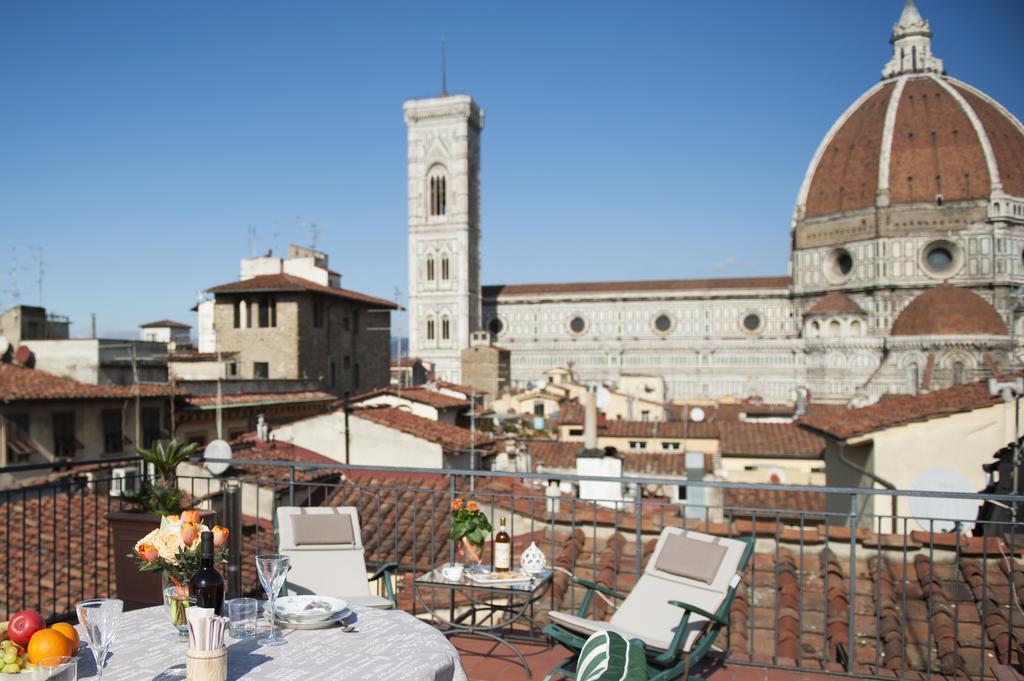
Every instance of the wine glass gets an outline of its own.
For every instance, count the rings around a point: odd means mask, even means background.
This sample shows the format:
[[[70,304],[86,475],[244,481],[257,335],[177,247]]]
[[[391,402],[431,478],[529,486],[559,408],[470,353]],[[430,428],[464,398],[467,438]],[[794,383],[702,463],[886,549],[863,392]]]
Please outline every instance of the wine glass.
[[[283,585],[287,574],[290,568],[290,560],[288,556],[279,554],[263,554],[255,557],[259,579],[268,597],[268,617],[270,621],[270,633],[258,639],[261,644],[271,646],[282,645],[287,641],[277,633],[275,626],[275,607],[278,594]]]
[[[101,681],[104,667],[105,657],[109,651],[115,637],[117,622],[123,610],[123,601],[116,599],[92,599],[77,603],[76,608],[79,622],[85,630],[87,638],[96,660],[97,670],[97,681]]]

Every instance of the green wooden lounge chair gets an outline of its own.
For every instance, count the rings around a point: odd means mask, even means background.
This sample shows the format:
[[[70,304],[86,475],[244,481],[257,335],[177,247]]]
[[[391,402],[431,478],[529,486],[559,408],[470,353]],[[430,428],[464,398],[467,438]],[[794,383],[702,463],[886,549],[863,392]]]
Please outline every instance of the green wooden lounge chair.
[[[691,677],[689,671],[710,650],[722,628],[727,625],[728,614],[742,574],[754,550],[754,537],[719,538],[678,528],[665,528],[660,535],[657,545],[640,578],[628,597],[600,585],[577,578],[573,581],[587,588],[577,613],[549,612],[552,623],[544,628],[544,632],[574,653],[549,674],[547,679],[559,674],[575,678],[580,651],[589,636],[596,631],[606,630],[615,631],[628,640],[640,639],[645,645],[649,680],[656,681]],[[596,591],[623,601],[609,621],[600,621],[586,618]]]

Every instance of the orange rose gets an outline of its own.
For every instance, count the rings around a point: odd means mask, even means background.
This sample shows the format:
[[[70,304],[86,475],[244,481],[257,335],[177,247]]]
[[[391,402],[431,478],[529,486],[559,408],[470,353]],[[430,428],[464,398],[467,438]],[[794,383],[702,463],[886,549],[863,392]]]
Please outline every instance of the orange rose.
[[[212,528],[213,538],[213,543],[215,548],[221,548],[225,546],[229,535],[229,530],[219,525],[217,525]]]
[[[156,560],[159,556],[158,550],[152,544],[141,544],[137,549],[138,554],[144,561],[151,562]]]
[[[451,503],[450,507],[452,511],[456,511],[461,509],[463,505],[461,498],[457,498]]]
[[[477,502],[473,501],[469,501],[467,504],[467,509],[472,512],[474,512],[478,511],[478,506]]]
[[[187,510],[182,512],[181,517],[182,523],[189,523],[200,524],[200,515],[198,511],[194,510]]]
[[[199,536],[199,527],[194,523],[188,522],[184,522],[181,527],[181,538],[184,545],[190,548]]]

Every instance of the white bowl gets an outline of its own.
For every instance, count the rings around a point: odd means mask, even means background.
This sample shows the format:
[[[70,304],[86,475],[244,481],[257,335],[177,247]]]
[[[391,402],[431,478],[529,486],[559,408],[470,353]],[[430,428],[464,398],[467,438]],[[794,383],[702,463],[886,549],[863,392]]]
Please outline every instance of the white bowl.
[[[304,595],[302,596],[291,596],[278,598],[275,605],[275,614],[277,619],[293,622],[315,622],[328,620],[348,608],[347,603],[342,599],[326,596]]]

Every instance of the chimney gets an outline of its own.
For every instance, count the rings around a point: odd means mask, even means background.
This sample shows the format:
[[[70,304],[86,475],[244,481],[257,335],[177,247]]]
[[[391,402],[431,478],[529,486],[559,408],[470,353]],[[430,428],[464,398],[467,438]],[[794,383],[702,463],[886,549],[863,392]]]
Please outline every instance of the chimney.
[[[584,432],[584,448],[587,450],[595,450],[597,447],[597,418],[596,391],[592,388],[588,388],[585,407]]]

